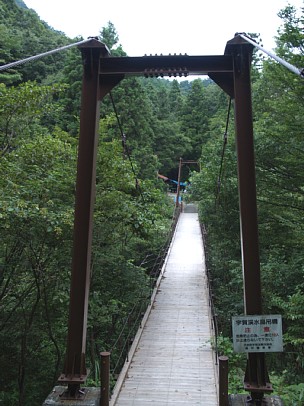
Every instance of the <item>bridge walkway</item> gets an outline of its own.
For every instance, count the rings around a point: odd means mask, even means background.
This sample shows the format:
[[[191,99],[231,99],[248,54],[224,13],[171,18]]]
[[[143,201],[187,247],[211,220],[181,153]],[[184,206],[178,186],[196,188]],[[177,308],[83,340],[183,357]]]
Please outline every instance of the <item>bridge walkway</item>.
[[[158,406],[187,405],[217,406],[217,369],[215,363],[215,357],[210,344],[212,336],[211,321],[204,258],[203,242],[197,213],[189,212],[184,212],[180,216],[167,259],[161,275],[152,306],[147,312],[145,323],[138,333],[133,346],[133,353],[122,371],[115,388],[110,402],[110,406],[144,406],[154,404]]]

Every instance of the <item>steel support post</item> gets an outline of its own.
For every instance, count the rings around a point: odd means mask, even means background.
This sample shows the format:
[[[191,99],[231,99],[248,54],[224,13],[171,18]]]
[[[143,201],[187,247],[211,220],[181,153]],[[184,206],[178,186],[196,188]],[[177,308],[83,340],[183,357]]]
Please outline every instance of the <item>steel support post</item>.
[[[80,129],[76,189],[73,247],[69,314],[67,346],[64,373],[59,377],[59,382],[68,384],[67,397],[77,396],[80,385],[86,381],[87,371],[85,364],[86,336],[87,324],[88,301],[90,280],[93,208],[95,200],[96,161],[99,123],[99,67],[101,55],[108,52],[105,45],[96,40],[92,40],[81,49],[84,67],[81,102]]]
[[[237,151],[240,218],[241,244],[244,287],[244,292],[245,314],[252,315],[258,315],[262,314],[262,306],[261,287],[258,230],[256,195],[256,187],[253,130],[250,71],[252,54],[253,47],[238,37],[229,42],[229,49],[233,56],[234,72],[233,71],[234,81],[235,117]],[[271,390],[271,385],[267,384],[268,376],[265,363],[265,353],[248,353],[247,369],[245,380],[245,389],[250,390],[253,401],[263,398],[263,393]]]
[[[100,353],[101,359],[100,378],[101,384],[100,405],[101,406],[109,406],[110,392],[110,353],[108,352],[102,352]]]
[[[219,359],[219,406],[227,406],[229,405],[228,394],[228,358],[227,356],[220,356]]]

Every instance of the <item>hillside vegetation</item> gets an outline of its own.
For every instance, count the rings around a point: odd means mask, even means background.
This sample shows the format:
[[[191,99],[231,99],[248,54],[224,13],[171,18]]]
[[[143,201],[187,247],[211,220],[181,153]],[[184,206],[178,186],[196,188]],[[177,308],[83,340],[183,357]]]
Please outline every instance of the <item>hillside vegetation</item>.
[[[92,276],[89,307],[87,362],[91,372],[88,384],[98,385],[98,352],[112,349],[133,308],[146,305],[154,278],[152,263],[146,258],[154,258],[164,245],[170,232],[174,206],[166,193],[167,187],[157,176],[157,172],[176,180],[179,158],[198,160],[201,166],[183,166],[182,180],[192,181],[187,196],[198,202],[200,217],[208,232],[208,255],[221,337],[221,351],[230,354],[232,361],[230,390],[235,392],[242,385],[243,361],[231,353],[231,316],[243,314],[242,274],[240,252],[239,217],[233,113],[228,126],[228,140],[223,161],[220,189],[218,182],[229,98],[210,79],[178,80],[131,78],[121,82],[103,102],[101,108],[93,246]],[[82,66],[79,49],[72,49],[0,73],[0,346],[0,403],[6,406],[40,406],[62,371],[65,351],[69,294]],[[269,355],[268,362],[272,384],[288,405],[301,405],[304,398],[304,343],[303,332],[304,310],[304,234],[303,221],[304,201],[303,80],[272,61],[255,54],[252,75],[259,227],[264,307],[265,314],[283,314],[285,353]],[[52,29],[21,1],[0,0],[0,65],[59,47],[81,39],[71,39]],[[289,6],[279,12],[282,23],[278,30],[276,53],[298,67],[304,67],[304,15]],[[100,38],[111,50],[112,55],[125,55],[114,26],[111,22],[100,30]],[[118,374],[120,365],[120,350],[113,348],[112,359]],[[121,127],[126,136],[127,154],[122,144]]]

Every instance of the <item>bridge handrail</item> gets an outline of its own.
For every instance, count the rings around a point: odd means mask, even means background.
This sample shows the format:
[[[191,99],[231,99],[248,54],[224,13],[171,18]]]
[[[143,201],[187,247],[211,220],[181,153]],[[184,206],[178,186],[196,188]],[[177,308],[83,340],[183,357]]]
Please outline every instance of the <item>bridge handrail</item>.
[[[119,346],[120,347],[119,352],[116,357],[115,365],[111,368],[110,373],[112,381],[116,381],[116,377],[119,371],[123,366],[125,359],[128,363],[128,354],[138,327],[141,325],[142,318],[151,299],[153,290],[164,264],[179,217],[180,213],[180,208],[175,207],[173,213],[171,225],[165,241],[163,245],[156,255],[154,254],[148,254],[139,265],[140,267],[144,267],[148,264],[152,263],[149,274],[150,278],[150,296],[144,295],[140,296],[135,304],[124,320],[123,325],[114,344],[112,346],[111,353]],[[120,346],[118,344],[122,342]],[[111,359],[113,363],[113,358],[111,358]]]
[[[211,313],[212,328],[214,332],[214,345],[216,360],[216,365],[218,365],[219,352],[218,349],[218,338],[219,334],[218,327],[216,310],[214,304],[213,298],[212,281],[210,270],[208,253],[207,242],[207,232],[206,228],[204,224],[200,222],[201,231],[202,235],[204,249],[205,259],[206,271],[208,287],[209,295],[209,305]]]

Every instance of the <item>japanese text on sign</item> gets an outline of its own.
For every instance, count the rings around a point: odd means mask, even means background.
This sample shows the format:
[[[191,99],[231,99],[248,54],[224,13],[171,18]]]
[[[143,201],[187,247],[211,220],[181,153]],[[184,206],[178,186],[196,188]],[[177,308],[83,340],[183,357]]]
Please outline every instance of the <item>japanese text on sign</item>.
[[[282,327],[282,320],[281,315],[249,315],[247,316],[238,316],[232,317],[232,326],[234,350],[236,352],[283,352]]]

